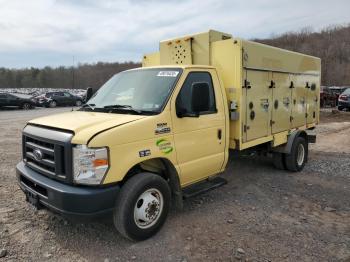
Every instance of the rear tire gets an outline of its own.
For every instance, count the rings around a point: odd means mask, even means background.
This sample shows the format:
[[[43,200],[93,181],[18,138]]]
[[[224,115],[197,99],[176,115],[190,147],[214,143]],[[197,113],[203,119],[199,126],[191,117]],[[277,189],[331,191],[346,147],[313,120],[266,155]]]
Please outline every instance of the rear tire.
[[[290,171],[294,172],[298,172],[302,170],[304,167],[308,157],[308,145],[306,140],[302,137],[296,137],[294,141],[291,149],[291,153],[285,155],[286,168]]]
[[[285,154],[276,152],[273,152],[273,164],[276,169],[285,170],[286,170],[285,158]]]
[[[344,109],[342,106],[338,106],[338,110],[341,111]]]
[[[168,184],[161,176],[151,173],[140,173],[130,178],[122,187],[117,199],[113,217],[114,224],[116,228],[124,237],[137,241],[144,240],[152,236],[157,233],[164,223],[168,214],[171,200],[171,192]]]
[[[49,107],[51,108],[55,108],[57,106],[57,102],[54,100],[53,100],[49,102]]]

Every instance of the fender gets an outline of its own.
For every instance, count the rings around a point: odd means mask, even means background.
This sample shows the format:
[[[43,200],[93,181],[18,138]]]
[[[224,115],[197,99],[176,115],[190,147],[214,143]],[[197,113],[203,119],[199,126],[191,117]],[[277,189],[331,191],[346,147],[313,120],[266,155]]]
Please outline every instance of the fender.
[[[316,139],[315,135],[310,135],[310,139],[309,140],[309,135],[303,130],[294,130],[288,137],[287,143],[273,148],[270,150],[273,152],[277,152],[286,154],[290,154],[293,143],[296,138],[300,136],[306,139],[307,143],[311,142],[315,141]]]

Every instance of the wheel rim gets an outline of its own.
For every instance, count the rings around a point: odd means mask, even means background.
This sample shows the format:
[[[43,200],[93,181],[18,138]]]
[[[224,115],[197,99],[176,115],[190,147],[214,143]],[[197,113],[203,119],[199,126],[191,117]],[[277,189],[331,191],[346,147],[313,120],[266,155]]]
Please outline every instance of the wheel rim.
[[[52,107],[56,107],[56,103],[57,102],[53,101],[51,102],[50,103],[51,108]]]
[[[76,101],[76,106],[81,106],[82,102],[80,101]]]
[[[144,229],[152,227],[158,220],[162,212],[163,208],[163,204],[164,202],[162,193],[158,189],[152,188],[142,193],[136,202],[134,209],[134,220],[137,226]]]
[[[297,162],[298,166],[301,166],[303,164],[305,155],[305,150],[303,144],[299,144],[298,146],[297,155]]]
[[[26,110],[28,110],[30,107],[30,105],[26,103],[26,104],[23,105],[23,109]]]

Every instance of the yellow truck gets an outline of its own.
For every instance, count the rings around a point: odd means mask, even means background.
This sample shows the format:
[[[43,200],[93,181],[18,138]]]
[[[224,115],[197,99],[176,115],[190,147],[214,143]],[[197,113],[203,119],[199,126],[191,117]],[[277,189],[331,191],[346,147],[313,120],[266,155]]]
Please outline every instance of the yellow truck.
[[[157,53],[143,55],[143,67],[118,73],[107,82],[79,110],[30,120],[23,130],[23,159],[17,166],[17,175],[20,186],[29,202],[37,207],[44,207],[69,217],[93,217],[113,213],[113,219],[116,229],[128,239],[143,240],[155,234],[165,221],[171,204],[181,209],[183,199],[225,184],[226,180],[218,175],[224,171],[231,150],[257,150],[265,152],[272,156],[273,164],[278,168],[294,172],[302,170],[308,158],[308,143],[315,143],[316,137],[312,132],[319,120],[320,59],[233,37],[229,34],[212,31],[161,41]]]

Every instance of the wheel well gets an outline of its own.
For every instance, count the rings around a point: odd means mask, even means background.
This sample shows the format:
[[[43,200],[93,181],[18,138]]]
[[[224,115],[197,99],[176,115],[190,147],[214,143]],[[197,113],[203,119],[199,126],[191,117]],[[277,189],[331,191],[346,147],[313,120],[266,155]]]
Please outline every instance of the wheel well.
[[[305,139],[307,144],[308,142],[308,137],[307,133],[303,130],[297,130],[293,132],[292,132],[289,136],[286,144],[284,144],[272,149],[271,151],[273,152],[277,152],[282,153],[289,154],[290,152],[295,139],[299,137],[301,137]]]
[[[131,168],[129,170],[121,182],[122,185],[129,179],[133,176],[140,173],[147,171],[158,175],[165,179],[168,183],[171,190],[173,199],[177,208],[182,209],[183,206],[182,201],[182,192],[179,177],[175,167],[168,159],[162,158],[154,158],[152,159],[146,160],[135,165]]]
[[[300,132],[297,136],[297,137],[301,137],[305,139],[307,143],[308,141],[308,137],[306,132],[304,131],[300,131]]]

